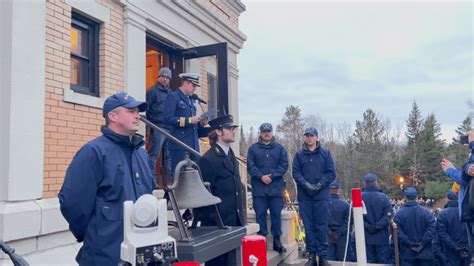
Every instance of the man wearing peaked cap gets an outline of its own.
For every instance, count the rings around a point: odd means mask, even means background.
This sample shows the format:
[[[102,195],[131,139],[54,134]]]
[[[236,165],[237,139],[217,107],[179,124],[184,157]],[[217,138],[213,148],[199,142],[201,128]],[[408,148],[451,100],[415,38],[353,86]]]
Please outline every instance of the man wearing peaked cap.
[[[195,100],[191,97],[199,84],[200,75],[192,73],[183,73],[178,76],[181,78],[181,84],[179,88],[169,94],[164,109],[164,123],[169,126],[171,135],[172,135],[190,147],[199,152],[199,145],[198,130],[207,124],[208,120],[203,120],[197,115],[197,111],[195,105]],[[171,166],[173,172],[177,164],[185,158],[186,151],[174,142],[169,142],[169,148],[171,159]],[[191,160],[196,160],[195,155],[191,155]]]
[[[393,212],[390,202],[388,198],[377,185],[377,176],[370,173],[364,176],[365,187],[362,194],[362,198],[366,207],[367,213],[364,217],[364,228],[366,244],[367,261],[370,263],[388,263],[387,251],[389,246],[389,230],[388,225],[389,221],[388,214],[392,214]]]
[[[165,123],[164,116],[165,104],[170,92],[169,86],[172,75],[171,70],[167,67],[162,67],[159,71],[159,76],[157,82],[151,87],[147,89],[146,98],[148,106],[146,115],[148,120],[169,133],[171,128]],[[149,131],[150,149],[149,147],[150,166],[154,175],[156,175],[156,165],[161,152],[163,155],[163,159],[168,172],[171,173],[171,160],[168,147],[168,143],[165,137],[157,131],[150,127]]]
[[[195,73],[183,73],[178,76],[184,81],[188,81],[194,84],[194,85],[199,87],[200,85],[200,75]]]
[[[455,192],[451,189],[445,194],[449,200],[445,207],[439,214],[437,218],[437,233],[444,252],[446,262],[442,265],[469,265],[472,254],[470,254],[468,240],[466,223],[460,221],[459,216],[458,198]]]
[[[267,211],[270,210],[271,222],[271,232],[273,236],[273,249],[282,254],[285,250],[281,242],[280,236],[282,235],[281,224],[281,212],[284,206],[283,193],[285,185],[284,176],[288,168],[288,155],[286,150],[281,144],[277,143],[273,135],[273,126],[269,123],[262,123],[259,128],[259,138],[257,143],[252,144],[249,148],[247,158],[247,171],[251,177],[253,204],[257,221],[260,226],[259,235],[265,236],[268,234],[267,223]]]
[[[197,162],[202,173],[203,181],[209,182],[212,195],[219,197],[222,201],[217,206],[223,222],[226,226],[245,226],[244,209],[244,190],[240,179],[239,166],[235,154],[230,146],[235,140],[236,129],[238,125],[234,123],[232,115],[225,115],[209,121],[212,130],[209,134],[209,138],[211,147]],[[201,221],[201,225],[208,226],[213,226],[217,225],[215,207],[206,207],[195,209],[195,217],[196,221]],[[229,255],[227,253],[207,262],[205,266],[214,265],[229,265]]]
[[[139,128],[140,117],[138,113],[146,110],[146,103],[136,100],[126,93],[120,92],[109,97],[104,101],[103,112],[106,123],[101,129],[102,135],[86,144],[76,153],[67,170],[64,182],[58,196],[59,200],[61,213],[69,224],[69,228],[78,242],[84,242],[75,260],[81,265],[118,265],[120,258],[120,246],[123,239],[123,202],[130,200],[135,200],[143,194],[150,194],[155,187],[155,182],[149,167],[148,157],[144,148],[143,136],[136,134]]]
[[[400,248],[401,265],[424,265],[428,266],[433,264],[434,256],[433,247],[432,243],[435,238],[436,232],[436,223],[432,214],[425,208],[419,205],[416,200],[417,192],[414,188],[407,188],[405,191],[405,196],[407,201],[394,217],[394,220],[397,225],[398,231],[398,237]]]
[[[304,143],[302,149],[298,150],[295,155],[293,161],[293,177],[297,183],[298,191],[298,201],[300,205],[300,212],[305,228],[307,249],[309,253],[308,265],[328,265],[327,259],[328,249],[327,235],[329,215],[330,187],[330,183],[334,181],[336,172],[333,159],[329,150],[322,148],[318,136],[318,132],[313,126],[304,130]],[[320,257],[318,261],[316,255]]]

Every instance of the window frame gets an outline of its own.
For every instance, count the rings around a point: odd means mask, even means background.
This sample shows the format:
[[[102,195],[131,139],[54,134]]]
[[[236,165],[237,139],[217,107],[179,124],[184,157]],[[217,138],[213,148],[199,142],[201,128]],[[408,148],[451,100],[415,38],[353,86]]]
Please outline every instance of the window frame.
[[[99,97],[99,31],[100,25],[99,23],[73,11],[71,19],[71,28],[77,28],[83,30],[88,31],[88,55],[86,56],[79,54],[70,51],[70,59],[77,59],[82,61],[84,60],[88,60],[89,65],[87,70],[88,74],[88,86],[77,85],[70,83],[70,87],[72,91],[83,94],[92,96]]]

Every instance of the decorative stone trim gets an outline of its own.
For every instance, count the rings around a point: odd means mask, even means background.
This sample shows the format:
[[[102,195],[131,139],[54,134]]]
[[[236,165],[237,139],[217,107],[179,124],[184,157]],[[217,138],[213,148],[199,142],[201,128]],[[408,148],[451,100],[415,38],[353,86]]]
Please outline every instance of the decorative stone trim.
[[[104,6],[103,6],[99,4],[93,0],[66,0],[64,1],[68,4],[74,9],[85,15],[90,17],[103,23],[110,23],[110,10]]]

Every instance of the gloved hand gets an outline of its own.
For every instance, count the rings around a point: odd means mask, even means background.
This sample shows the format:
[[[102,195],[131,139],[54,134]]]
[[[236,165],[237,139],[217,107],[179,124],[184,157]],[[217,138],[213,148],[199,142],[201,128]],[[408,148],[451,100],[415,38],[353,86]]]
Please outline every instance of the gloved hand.
[[[365,224],[365,228],[368,233],[373,234],[377,232],[377,229],[374,225],[370,224]]]
[[[337,231],[330,230],[328,233],[328,239],[330,243],[337,243],[340,237],[340,233]]]
[[[305,182],[303,185],[303,187],[307,193],[311,195],[312,196],[314,196],[319,190],[316,185],[312,184],[308,182]]]
[[[466,258],[468,258],[470,256],[470,252],[468,248],[466,247],[462,247],[460,248],[456,248],[456,255],[457,253],[459,257],[463,259]]]
[[[418,242],[414,243],[413,242],[410,246],[410,249],[416,252],[417,253],[421,252],[421,251],[424,247],[424,245],[422,243]]]

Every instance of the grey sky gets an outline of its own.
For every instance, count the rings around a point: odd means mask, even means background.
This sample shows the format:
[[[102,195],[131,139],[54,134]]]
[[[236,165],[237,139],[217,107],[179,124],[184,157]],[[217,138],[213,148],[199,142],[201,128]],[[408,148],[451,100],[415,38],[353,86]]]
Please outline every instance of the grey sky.
[[[404,126],[414,99],[420,107],[423,117],[433,112],[441,125],[443,138],[451,139],[455,129],[467,115],[469,111],[466,100],[474,97],[473,48],[473,2],[353,2],[243,1],[247,9],[241,16],[240,29],[249,37],[238,58],[239,70],[239,105],[240,121],[247,131],[250,126],[256,127],[262,122],[279,123],[287,106],[298,105],[304,114],[318,114],[329,123],[337,124],[345,121],[354,126],[356,120],[361,120],[363,112],[368,108],[391,120],[392,125]]]

